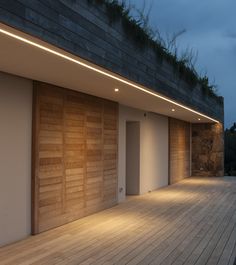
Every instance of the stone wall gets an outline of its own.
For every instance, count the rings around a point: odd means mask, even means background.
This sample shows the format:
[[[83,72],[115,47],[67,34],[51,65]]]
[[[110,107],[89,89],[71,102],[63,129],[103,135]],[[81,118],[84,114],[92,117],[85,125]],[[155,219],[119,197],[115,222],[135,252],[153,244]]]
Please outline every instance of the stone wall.
[[[224,130],[222,124],[218,123],[219,124],[192,124],[192,176],[213,177],[219,177],[224,175]]]
[[[157,92],[217,119],[223,121],[223,106],[214,98],[203,93],[200,87],[192,88],[175,73],[174,67],[167,62],[158,59],[155,53],[151,48],[141,49],[137,42],[125,31],[120,20],[111,24],[105,7],[95,3],[91,3],[87,0],[9,0],[7,1],[0,1],[0,22],[4,23],[37,37],[47,42],[114,72]]]

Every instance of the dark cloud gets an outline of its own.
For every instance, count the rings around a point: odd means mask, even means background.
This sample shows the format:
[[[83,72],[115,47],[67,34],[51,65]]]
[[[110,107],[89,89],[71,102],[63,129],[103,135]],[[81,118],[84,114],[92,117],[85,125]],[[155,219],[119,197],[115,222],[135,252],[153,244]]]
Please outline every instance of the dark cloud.
[[[231,32],[233,31],[229,32],[231,31],[227,32],[226,31],[225,36],[226,38],[235,39],[236,39],[236,32]]]
[[[157,27],[163,35],[171,34],[186,28],[186,33],[179,38],[178,43],[179,48],[184,50],[187,47],[191,47],[198,51],[198,61],[196,67],[200,73],[207,73],[211,80],[217,84],[219,93],[225,97],[225,123],[226,127],[230,126],[236,119],[236,32],[235,28],[236,22],[236,17],[235,13],[236,7],[236,0],[210,0],[204,1],[190,0],[131,0],[129,1],[138,7],[142,7],[145,1],[146,11],[152,5],[150,16],[150,22],[153,27]]]

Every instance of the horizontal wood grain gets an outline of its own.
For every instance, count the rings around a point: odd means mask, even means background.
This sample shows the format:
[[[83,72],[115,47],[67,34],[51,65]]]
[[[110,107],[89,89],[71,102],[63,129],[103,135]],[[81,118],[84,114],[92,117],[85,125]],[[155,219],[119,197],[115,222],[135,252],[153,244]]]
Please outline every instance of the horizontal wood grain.
[[[191,164],[190,157],[190,123],[185,122],[177,119],[169,118],[169,184],[173,184],[185,178],[190,176],[190,162]]]
[[[34,155],[32,180],[33,190],[32,221],[33,229],[33,233],[38,233],[75,220],[86,215],[106,208],[112,206],[117,203],[117,143],[118,117],[117,104],[113,102],[108,101],[81,93],[76,92],[39,82],[34,82],[34,112],[33,149]]]

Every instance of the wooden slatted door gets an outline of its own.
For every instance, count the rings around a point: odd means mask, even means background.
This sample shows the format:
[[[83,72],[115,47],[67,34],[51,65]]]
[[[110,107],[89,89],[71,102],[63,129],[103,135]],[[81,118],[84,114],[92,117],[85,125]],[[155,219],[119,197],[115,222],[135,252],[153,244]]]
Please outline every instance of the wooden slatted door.
[[[34,82],[33,156],[32,163],[32,229],[33,234],[41,232],[64,224],[70,222],[87,215],[112,206],[117,203],[117,144],[118,122],[118,105],[116,103],[51,85],[39,82]]]
[[[103,186],[102,188],[103,180],[103,106],[102,102],[91,98],[86,101],[86,106],[87,110],[86,115],[86,195],[86,203],[89,207],[91,212],[94,212],[94,208],[96,208],[98,204],[102,206],[103,192]],[[94,200],[96,203],[94,206]]]
[[[113,177],[117,175],[118,151],[118,116],[117,109],[112,102],[107,101],[104,103],[103,116],[103,173],[103,198],[105,203],[109,208],[110,201],[113,201],[114,195],[117,191],[117,177]]]
[[[173,184],[181,180],[190,176],[190,162],[191,164],[190,157],[190,123],[183,121],[171,118],[169,118],[169,184]]]

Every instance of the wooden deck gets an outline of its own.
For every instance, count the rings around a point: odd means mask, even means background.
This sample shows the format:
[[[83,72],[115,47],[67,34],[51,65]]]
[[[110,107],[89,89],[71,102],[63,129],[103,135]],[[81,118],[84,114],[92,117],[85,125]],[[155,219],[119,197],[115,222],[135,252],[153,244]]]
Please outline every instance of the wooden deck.
[[[233,265],[236,255],[236,178],[202,179],[191,178],[174,185],[143,196],[130,198],[125,202],[110,209],[58,228],[24,240],[0,249],[0,265],[9,264],[15,265],[26,264],[49,265],[54,264],[58,265],[85,264],[107,265],[112,264],[162,264],[167,265],[172,264],[179,265],[184,264],[189,265],[193,264],[200,265],[206,264],[213,265]]]

